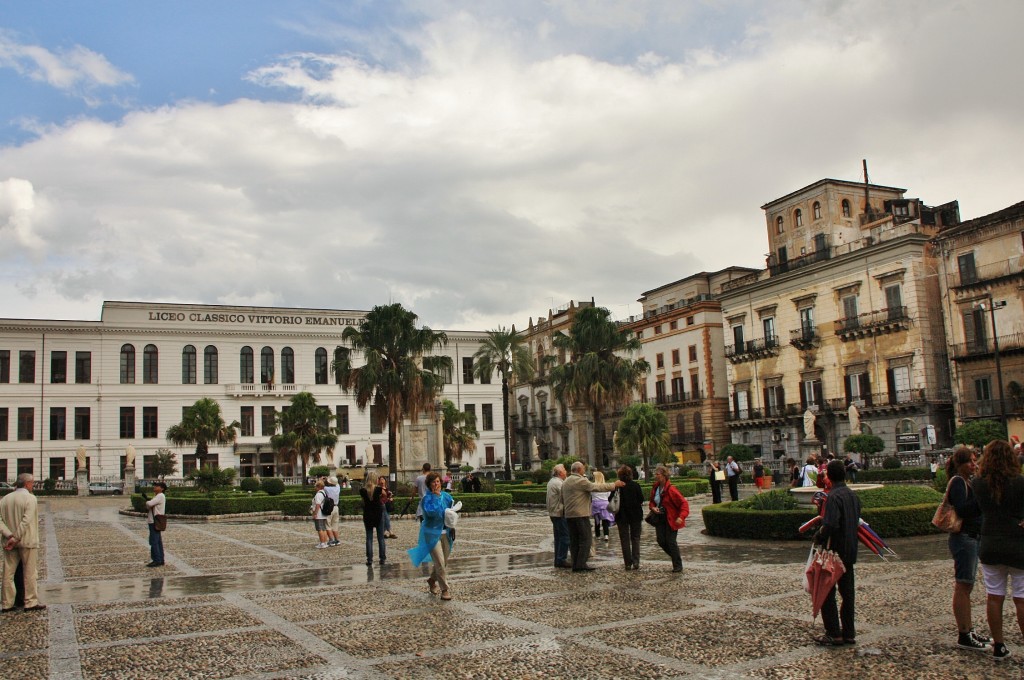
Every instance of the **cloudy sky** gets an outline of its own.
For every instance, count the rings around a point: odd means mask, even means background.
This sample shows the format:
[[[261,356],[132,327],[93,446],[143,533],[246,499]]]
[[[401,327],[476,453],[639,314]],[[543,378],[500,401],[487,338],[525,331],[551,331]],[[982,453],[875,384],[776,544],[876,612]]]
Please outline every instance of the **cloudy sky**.
[[[1024,40],[1024,4],[1018,0],[774,0],[465,0],[358,1],[182,0],[167,3],[8,0],[0,17],[0,317],[97,319],[103,299],[360,309],[400,301],[437,329],[483,329],[524,322],[572,299],[594,298],[620,318],[641,311],[635,299],[644,291],[699,271],[734,265],[764,267],[765,229],[760,205],[824,177],[859,180],[861,159],[867,157],[872,181],[902,187],[931,205],[958,198],[965,220],[1024,200]]]

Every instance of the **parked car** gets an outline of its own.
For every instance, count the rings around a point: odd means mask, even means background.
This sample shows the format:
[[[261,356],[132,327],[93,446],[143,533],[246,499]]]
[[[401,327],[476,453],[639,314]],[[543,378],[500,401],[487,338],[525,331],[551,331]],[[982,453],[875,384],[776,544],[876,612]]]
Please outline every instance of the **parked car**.
[[[88,489],[90,495],[123,495],[123,489],[120,484],[108,482],[90,482]]]

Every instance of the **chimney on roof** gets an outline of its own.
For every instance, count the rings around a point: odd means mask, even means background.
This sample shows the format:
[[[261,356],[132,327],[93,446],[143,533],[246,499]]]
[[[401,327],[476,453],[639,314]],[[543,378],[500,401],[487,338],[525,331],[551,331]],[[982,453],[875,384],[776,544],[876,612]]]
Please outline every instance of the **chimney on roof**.
[[[862,159],[862,163],[864,179],[864,191],[865,199],[864,210],[865,214],[870,214],[871,212],[869,200],[869,179],[866,159]]]

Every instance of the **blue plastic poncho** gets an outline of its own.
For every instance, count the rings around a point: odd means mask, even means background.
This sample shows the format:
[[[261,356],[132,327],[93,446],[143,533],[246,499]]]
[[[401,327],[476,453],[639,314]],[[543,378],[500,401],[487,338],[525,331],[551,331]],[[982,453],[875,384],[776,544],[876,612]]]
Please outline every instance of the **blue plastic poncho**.
[[[426,563],[432,562],[431,551],[438,541],[443,531],[447,532],[450,546],[454,541],[454,531],[444,527],[444,511],[454,505],[454,501],[451,495],[443,491],[438,495],[428,492],[422,499],[422,512],[423,520],[420,526],[419,539],[418,544],[407,551],[414,567]]]

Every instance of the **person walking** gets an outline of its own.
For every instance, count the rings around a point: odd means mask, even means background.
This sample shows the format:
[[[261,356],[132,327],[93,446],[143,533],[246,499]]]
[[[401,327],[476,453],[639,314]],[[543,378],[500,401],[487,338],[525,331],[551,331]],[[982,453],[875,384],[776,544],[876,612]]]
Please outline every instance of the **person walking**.
[[[617,478],[625,483],[623,487],[612,492],[619,495],[619,510],[615,514],[615,524],[618,530],[623,558],[626,570],[638,570],[640,566],[640,542],[645,500],[643,491],[639,485],[633,478],[633,469],[627,465],[623,465],[617,470]]]
[[[149,534],[149,543],[151,551],[151,562],[145,566],[150,567],[164,566],[165,561],[164,549],[162,541],[162,529],[157,527],[159,521],[161,528],[166,526],[165,520],[158,520],[157,517],[164,517],[166,513],[166,483],[159,480],[153,483],[154,497],[150,500],[143,492],[142,497],[148,510],[147,515],[147,522]]]
[[[1011,589],[1018,626],[1024,634],[1024,506],[1024,479],[1019,462],[1009,443],[1002,440],[994,440],[984,447],[980,467],[980,473],[973,486],[982,514],[979,555],[987,596],[987,619],[993,642],[993,656],[998,662],[1012,655],[1005,643],[1002,611],[1008,584]]]
[[[386,548],[385,539],[382,528],[382,515],[384,510],[382,499],[382,488],[378,483],[378,476],[376,472],[372,471],[367,474],[364,485],[359,489],[363,504],[363,521],[365,533],[366,559],[366,566],[373,566],[373,536],[376,529],[379,562],[383,566],[386,562]]]
[[[649,503],[650,508],[657,518],[655,526],[657,543],[669,556],[672,562],[672,571],[678,573],[683,571],[682,560],[677,541],[678,530],[685,527],[685,520],[689,514],[689,505],[686,499],[670,482],[670,473],[664,465],[657,465],[654,474],[654,482]]]
[[[767,479],[764,474],[764,467],[760,458],[756,458],[752,470],[753,479],[755,487],[755,493],[760,494],[766,487]]]
[[[625,485],[620,479],[613,483],[597,484],[583,477],[586,467],[580,460],[571,465],[571,473],[560,487],[565,516],[569,530],[570,548],[570,560],[574,572],[594,571],[596,568],[587,565],[592,543],[590,531],[591,505],[591,491],[610,491]]]
[[[735,501],[739,500],[738,488],[738,484],[741,478],[742,470],[738,462],[735,461],[732,456],[728,456],[725,468],[730,496],[731,501]]]
[[[603,531],[604,541],[609,542],[609,530],[610,526],[614,521],[614,515],[607,510],[610,492],[606,491],[593,491],[591,494],[591,511],[594,521],[594,527],[595,541],[600,539]],[[597,469],[593,474],[595,484],[605,484],[605,479],[603,472]]]
[[[428,491],[422,500],[422,521],[417,545],[407,551],[413,566],[417,567],[426,562],[432,562],[431,573],[427,580],[429,592],[434,595],[440,592],[441,600],[452,600],[447,574],[447,565],[453,538],[453,531],[445,527],[444,521],[445,511],[455,505],[452,496],[442,489],[441,476],[435,472],[430,472],[424,477]]]
[[[311,507],[311,512],[315,530],[318,536],[318,542],[315,548],[320,549],[324,549],[328,548],[327,516],[323,512],[323,505],[326,498],[325,486],[323,482],[318,481],[315,485],[315,491]]]
[[[562,485],[567,475],[564,464],[556,464],[552,470],[552,476],[547,485],[546,494],[546,508],[552,524],[554,543],[554,568],[572,568],[572,564],[568,562],[568,558],[570,542],[568,525],[565,517],[561,491]]]
[[[948,540],[949,550],[954,562],[954,585],[952,607],[958,631],[957,647],[977,651],[987,651],[991,649],[991,639],[974,631],[970,597],[977,577],[982,512],[971,481],[977,470],[977,461],[975,453],[966,447],[959,447],[949,459],[946,470],[948,479],[946,493],[949,501],[962,521],[960,532],[950,534]]]
[[[423,499],[429,490],[426,481],[427,476],[431,471],[431,466],[429,462],[424,462],[421,468],[421,474],[414,479],[414,484],[417,490],[419,498],[419,502],[416,509],[415,516],[422,521],[422,507]]]
[[[39,603],[37,583],[38,575],[39,521],[37,499],[33,493],[34,479],[30,473],[22,473],[16,479],[15,490],[0,499],[0,535],[5,536],[3,562],[4,568],[2,584],[0,588],[0,608],[4,613],[14,609],[16,593],[15,584],[15,573],[20,565],[22,569],[24,582],[24,611],[45,610],[47,606]]]
[[[842,599],[842,609],[838,610],[836,597],[837,587],[831,589],[822,606],[821,611],[825,634],[814,639],[818,644],[826,646],[839,646],[845,644],[856,644],[855,621],[855,584],[854,567],[857,561],[858,545],[858,534],[861,506],[860,500],[845,483],[845,467],[841,461],[833,460],[827,466],[826,474],[831,485],[820,529],[815,539],[816,544],[830,547],[840,558],[846,570],[837,583],[838,592]]]
[[[340,513],[339,505],[340,501],[340,487],[336,476],[329,476],[324,489],[325,495],[333,500],[333,507],[327,518],[328,546],[333,547],[339,545]]]

